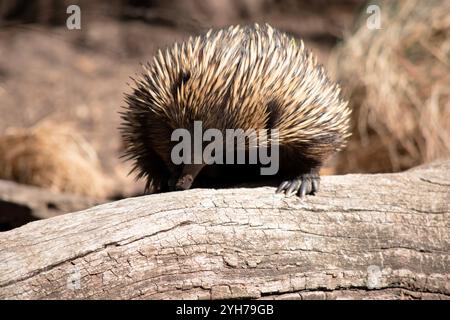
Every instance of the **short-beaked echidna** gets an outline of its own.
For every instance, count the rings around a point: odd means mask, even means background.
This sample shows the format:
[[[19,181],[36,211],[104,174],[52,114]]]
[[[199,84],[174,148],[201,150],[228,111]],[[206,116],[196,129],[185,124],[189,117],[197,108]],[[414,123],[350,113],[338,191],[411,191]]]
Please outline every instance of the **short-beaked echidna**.
[[[288,195],[297,194],[301,196],[315,193],[319,186],[319,170],[324,160],[330,155],[344,147],[349,134],[349,120],[350,110],[340,96],[340,89],[338,85],[330,81],[323,68],[309,51],[305,49],[303,43],[267,25],[261,26],[256,24],[252,26],[233,26],[226,29],[212,31],[173,46],[165,51],[159,51],[152,62],[145,65],[143,74],[133,82],[132,93],[126,95],[127,106],[122,114],[123,121],[121,129],[128,159],[133,160],[137,178],[147,178],[147,190],[154,192],[190,188],[194,180],[210,178],[215,181],[234,175],[249,175],[253,170],[227,171],[227,164],[217,165],[215,170],[208,170],[211,166],[204,163],[175,165],[170,157],[174,144],[170,136],[175,129],[183,128],[192,131],[194,121],[202,121],[202,129],[217,129],[224,133],[226,129],[258,130],[278,129],[279,171],[276,176],[280,183],[277,192],[284,192]]]

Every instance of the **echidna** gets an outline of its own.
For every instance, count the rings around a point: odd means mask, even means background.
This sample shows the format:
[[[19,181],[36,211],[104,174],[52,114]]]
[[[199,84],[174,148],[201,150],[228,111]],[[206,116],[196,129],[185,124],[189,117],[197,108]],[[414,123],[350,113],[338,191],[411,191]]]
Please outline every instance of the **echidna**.
[[[300,42],[268,25],[255,26],[232,26],[226,29],[212,31],[173,46],[164,52],[159,51],[151,63],[144,65],[145,72],[134,82],[132,94],[126,94],[127,105],[122,113],[123,122],[121,130],[126,149],[125,156],[130,160],[134,160],[134,171],[138,171],[137,178],[147,178],[147,189],[154,192],[190,188],[194,180],[219,180],[233,175],[247,177],[255,171],[250,170],[230,171],[228,164],[211,166],[204,163],[175,165],[170,157],[174,144],[170,136],[175,129],[183,128],[193,132],[194,121],[202,121],[202,129],[217,129],[224,133],[228,129],[257,130],[278,129],[279,171],[275,176],[280,182],[277,192],[302,196],[315,193],[319,186],[319,170],[324,160],[330,155],[344,147],[349,134],[349,120],[350,110],[340,96],[340,87],[329,80],[322,66],[318,64],[314,56]]]

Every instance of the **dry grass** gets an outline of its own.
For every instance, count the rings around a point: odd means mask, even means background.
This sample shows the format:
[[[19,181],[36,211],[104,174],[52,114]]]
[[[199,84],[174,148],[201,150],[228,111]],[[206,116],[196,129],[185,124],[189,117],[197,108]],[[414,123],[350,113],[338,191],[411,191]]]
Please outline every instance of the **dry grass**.
[[[29,129],[23,129],[13,128],[7,131],[6,135],[0,137],[0,179],[12,180],[21,183],[47,188],[57,192],[66,192],[100,198],[106,197],[107,180],[102,172],[94,149],[77,133],[73,126],[67,123],[61,124],[43,123]]]
[[[357,31],[345,39],[341,46],[337,47],[331,58],[330,68],[348,96],[353,110],[353,136],[346,151],[342,152],[338,172],[385,172],[402,170],[438,158],[450,156],[450,2],[445,0],[439,1],[407,0],[409,1],[381,1],[377,4],[381,7],[381,30],[369,30],[366,26],[367,13],[362,13]]]

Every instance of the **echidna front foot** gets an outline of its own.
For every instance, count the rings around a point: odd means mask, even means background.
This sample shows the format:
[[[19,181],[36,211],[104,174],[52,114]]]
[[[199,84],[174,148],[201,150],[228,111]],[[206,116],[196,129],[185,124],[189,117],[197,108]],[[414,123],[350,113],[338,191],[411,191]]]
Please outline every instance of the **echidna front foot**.
[[[284,191],[286,196],[289,197],[296,194],[300,197],[304,197],[305,195],[314,194],[318,191],[320,183],[320,178],[319,174],[314,172],[315,173],[308,173],[302,174],[297,177],[293,179],[283,181],[279,186],[276,193],[280,193]]]

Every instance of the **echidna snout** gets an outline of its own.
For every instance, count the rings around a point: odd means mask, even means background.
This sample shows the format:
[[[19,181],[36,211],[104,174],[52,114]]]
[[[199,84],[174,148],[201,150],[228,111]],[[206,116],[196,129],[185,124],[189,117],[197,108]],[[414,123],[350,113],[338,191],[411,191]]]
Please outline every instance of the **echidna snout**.
[[[185,190],[190,189],[195,179],[201,170],[205,165],[206,164],[184,164],[182,172],[175,185],[176,190]]]

